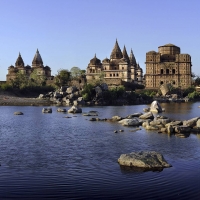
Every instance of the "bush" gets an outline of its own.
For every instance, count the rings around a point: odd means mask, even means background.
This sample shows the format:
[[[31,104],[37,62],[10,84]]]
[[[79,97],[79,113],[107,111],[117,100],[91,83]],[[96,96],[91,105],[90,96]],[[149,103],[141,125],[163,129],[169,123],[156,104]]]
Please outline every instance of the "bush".
[[[196,91],[193,92],[188,94],[188,98],[193,100],[194,99],[195,99],[199,97],[200,97],[199,93]]]
[[[8,91],[12,90],[12,86],[11,85],[7,83],[4,83],[0,85],[1,89],[4,91]]]

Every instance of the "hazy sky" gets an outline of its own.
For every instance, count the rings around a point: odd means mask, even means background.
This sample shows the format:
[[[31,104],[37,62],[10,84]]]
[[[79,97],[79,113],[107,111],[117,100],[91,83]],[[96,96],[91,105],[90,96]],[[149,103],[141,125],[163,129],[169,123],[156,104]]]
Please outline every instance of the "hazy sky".
[[[157,51],[159,46],[169,43],[175,44],[181,48],[181,53],[187,53],[191,55],[193,64],[192,71],[200,76],[200,0],[167,0],[163,1],[159,0],[0,0],[0,80],[5,80],[8,68],[11,64],[14,65],[19,53],[20,52],[25,63],[30,65],[37,49],[38,48],[43,60],[44,64],[50,66],[52,70],[52,75],[55,75],[59,69],[71,69],[74,65],[84,70],[96,52],[98,58],[102,60],[106,57],[110,57],[110,54],[114,46],[116,37],[122,50],[125,44],[129,55],[132,48],[136,58],[145,73],[145,60],[146,52],[153,50]]]

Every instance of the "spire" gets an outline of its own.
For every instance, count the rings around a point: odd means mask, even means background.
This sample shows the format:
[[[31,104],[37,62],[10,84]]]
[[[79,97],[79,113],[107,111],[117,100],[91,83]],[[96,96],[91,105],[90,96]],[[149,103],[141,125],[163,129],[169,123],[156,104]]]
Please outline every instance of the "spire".
[[[18,67],[24,67],[24,62],[21,56],[20,51],[17,59],[15,63],[15,66]]]
[[[40,54],[38,50],[38,48],[32,62],[33,67],[43,66],[43,62]]]
[[[121,59],[123,57],[120,47],[119,47],[117,39],[116,40],[115,45],[110,56],[110,59]]]
[[[136,65],[137,64],[136,61],[135,57],[131,48],[130,58],[129,56],[130,60],[130,62],[132,65]]]
[[[127,53],[125,45],[124,44],[123,53],[123,58],[124,58],[129,62],[130,62],[129,57]]]

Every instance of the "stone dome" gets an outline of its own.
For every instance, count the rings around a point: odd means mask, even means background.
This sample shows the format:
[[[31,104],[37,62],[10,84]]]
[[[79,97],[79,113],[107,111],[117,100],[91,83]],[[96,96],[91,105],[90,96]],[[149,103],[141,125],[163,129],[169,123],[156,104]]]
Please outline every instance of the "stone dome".
[[[110,61],[107,57],[101,62],[105,63],[109,63]]]
[[[90,64],[94,65],[101,64],[101,60],[96,57],[96,53],[94,57],[94,58],[90,60]]]

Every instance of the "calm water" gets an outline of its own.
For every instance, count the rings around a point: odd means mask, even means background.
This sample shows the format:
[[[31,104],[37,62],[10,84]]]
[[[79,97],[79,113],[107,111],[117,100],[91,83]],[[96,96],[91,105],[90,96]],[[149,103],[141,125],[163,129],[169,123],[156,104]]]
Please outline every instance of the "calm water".
[[[42,107],[0,107],[0,199],[10,199],[14,198],[23,199],[43,199],[47,198],[58,199],[150,199],[200,199],[200,135],[196,134],[192,134],[187,138],[179,138],[175,136],[170,137],[166,134],[161,134],[151,131],[148,132],[143,129],[136,132],[130,132],[134,128],[124,127],[117,123],[99,122],[92,122],[88,120],[91,117],[85,117],[80,114],[65,114],[56,112],[57,108],[53,107],[53,114],[45,114],[41,113]],[[160,172],[141,172],[120,168],[117,160],[122,153],[128,153],[141,150],[153,150],[158,151],[163,154],[165,158],[173,167],[167,168]],[[187,103],[177,104],[162,104],[166,111],[163,115],[168,116],[174,119],[189,119],[200,115],[200,102],[192,104]],[[104,107],[89,107],[83,108],[83,112],[94,110],[99,111],[99,118],[109,118],[115,115],[119,115],[123,117],[136,112],[142,112],[145,105],[140,106]],[[13,116],[14,111],[20,111],[24,112],[24,116]],[[123,133],[114,133],[113,130],[125,129]],[[72,118],[63,118],[68,115]]]

